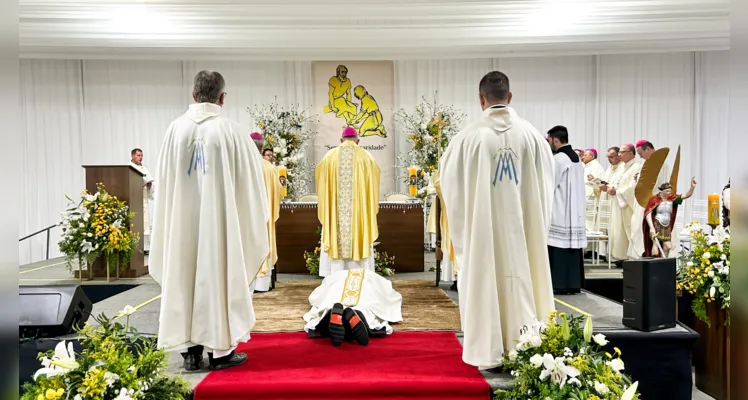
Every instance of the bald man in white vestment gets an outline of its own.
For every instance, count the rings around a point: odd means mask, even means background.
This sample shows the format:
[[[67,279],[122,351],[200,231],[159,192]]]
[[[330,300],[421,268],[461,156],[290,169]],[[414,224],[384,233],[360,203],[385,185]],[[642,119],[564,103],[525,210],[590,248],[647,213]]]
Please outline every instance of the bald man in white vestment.
[[[392,288],[392,282],[380,276],[376,272],[364,269],[353,269],[345,271],[339,271],[327,276],[308,298],[312,309],[303,316],[306,323],[304,330],[312,337],[330,337],[333,345],[339,346],[347,338],[354,340],[362,345],[367,345],[370,337],[380,337],[394,333],[390,323],[402,322],[402,295]]]
[[[151,277],[161,285],[162,293],[157,347],[171,351],[183,351],[184,368],[191,371],[200,369],[204,350],[208,350],[210,370],[216,370],[243,364],[248,356],[234,351],[238,344],[247,341],[256,319],[252,299],[256,276],[269,254],[267,223],[270,217],[261,156],[250,138],[239,125],[222,115],[225,81],[218,72],[202,71],[194,79],[193,97],[196,103],[191,105],[185,114],[173,121],[167,130],[158,163],[158,179],[161,195],[156,198],[150,267]]]
[[[635,206],[631,221],[631,228],[632,234],[628,252],[629,259],[638,259],[643,257],[645,251],[643,231],[644,209],[638,202],[635,202]],[[643,160],[642,167],[643,168],[647,160],[656,150],[652,143],[643,139],[636,142],[636,151],[639,156]],[[658,189],[662,184],[670,181],[672,171],[666,160],[663,164],[654,187],[655,195],[659,193]],[[673,237],[673,246],[678,246],[678,236],[676,233]],[[671,257],[677,257],[677,252],[671,252]]]
[[[459,303],[463,333],[463,362],[477,367],[494,371],[503,364],[505,352],[514,348],[524,326],[531,326],[535,318],[544,319],[554,307],[553,293],[547,246],[554,189],[554,160],[550,147],[537,130],[509,106],[512,97],[507,76],[495,71],[484,76],[479,85],[479,96],[483,114],[452,139],[440,162],[440,186],[457,264],[460,268],[458,282]]]

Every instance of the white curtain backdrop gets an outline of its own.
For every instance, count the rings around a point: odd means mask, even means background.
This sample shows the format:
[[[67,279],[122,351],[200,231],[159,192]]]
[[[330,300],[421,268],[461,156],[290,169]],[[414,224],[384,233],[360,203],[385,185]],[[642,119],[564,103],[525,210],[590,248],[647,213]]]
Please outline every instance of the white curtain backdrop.
[[[531,58],[409,61],[395,61],[396,107],[408,110],[438,90],[440,103],[453,105],[467,114],[466,122],[479,116],[478,82],[485,73],[496,68],[509,76],[513,94],[512,106],[543,133],[556,124],[568,126],[572,144],[578,148],[597,147],[606,166],[603,154],[608,147],[647,138],[658,147],[682,145],[680,187],[685,192],[690,176],[695,175],[700,184],[695,198],[705,199],[707,193],[719,192],[729,177],[727,166],[728,133],[729,53],[721,52]],[[227,80],[226,114],[244,125],[248,133],[257,128],[245,108],[274,101],[307,109],[312,106],[311,62],[193,61],[81,61],[25,59],[21,61],[22,108],[25,125],[23,208],[20,231],[23,236],[59,221],[59,215],[66,203],[65,194],[75,198],[84,186],[83,164],[127,164],[130,150],[136,146],[145,152],[144,164],[153,171],[166,127],[191,104],[192,77],[201,69],[219,70]],[[20,244],[20,264],[43,260],[46,243],[42,235]],[[56,246],[60,231],[53,228],[51,257],[60,256]],[[408,149],[401,131],[397,138],[397,153]]]

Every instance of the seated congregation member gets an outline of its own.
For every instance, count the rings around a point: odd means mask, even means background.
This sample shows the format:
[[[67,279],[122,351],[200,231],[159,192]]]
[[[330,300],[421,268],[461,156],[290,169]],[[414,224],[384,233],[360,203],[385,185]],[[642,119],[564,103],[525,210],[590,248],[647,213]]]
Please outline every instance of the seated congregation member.
[[[303,317],[306,324],[304,328],[310,338],[330,337],[333,345],[339,346],[346,340],[354,340],[362,345],[367,345],[370,337],[380,337],[393,333],[390,323],[402,322],[402,295],[392,288],[392,282],[371,271],[363,269],[355,269],[346,271],[339,271],[327,276],[308,298],[312,308]]]

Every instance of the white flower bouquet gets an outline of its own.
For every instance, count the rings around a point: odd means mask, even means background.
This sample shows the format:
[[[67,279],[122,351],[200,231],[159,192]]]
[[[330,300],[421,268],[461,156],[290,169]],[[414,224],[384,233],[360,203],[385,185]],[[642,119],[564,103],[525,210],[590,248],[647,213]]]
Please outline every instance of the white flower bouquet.
[[[525,327],[515,349],[511,350],[505,359],[504,367],[513,375],[514,388],[510,390],[496,390],[494,399],[549,399],[598,400],[631,400],[640,398],[637,392],[638,383],[631,383],[631,379],[623,373],[624,364],[620,357],[621,353],[616,347],[614,356],[599,349],[609,343],[603,334],[593,335],[591,318],[588,318],[582,329],[582,317],[568,317],[563,313],[558,315],[562,323],[557,323],[556,311],[553,311],[545,322],[537,321],[530,327]]]

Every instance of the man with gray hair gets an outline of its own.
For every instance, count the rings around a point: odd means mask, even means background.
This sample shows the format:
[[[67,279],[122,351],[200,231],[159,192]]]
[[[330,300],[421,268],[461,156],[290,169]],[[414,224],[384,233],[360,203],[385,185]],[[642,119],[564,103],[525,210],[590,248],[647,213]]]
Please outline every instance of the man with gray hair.
[[[247,361],[247,354],[234,352],[238,344],[247,341],[256,319],[252,302],[252,296],[258,272],[269,255],[267,224],[269,219],[267,194],[265,187],[263,161],[253,142],[236,123],[221,114],[226,95],[224,78],[216,71],[201,71],[195,76],[193,94],[194,102],[184,114],[170,124],[162,146],[157,169],[162,195],[156,197],[150,259],[150,274],[162,289],[158,337],[158,347],[172,351],[183,351],[184,369],[191,371],[200,369],[206,347],[209,355],[209,369],[218,370],[242,364]]]

